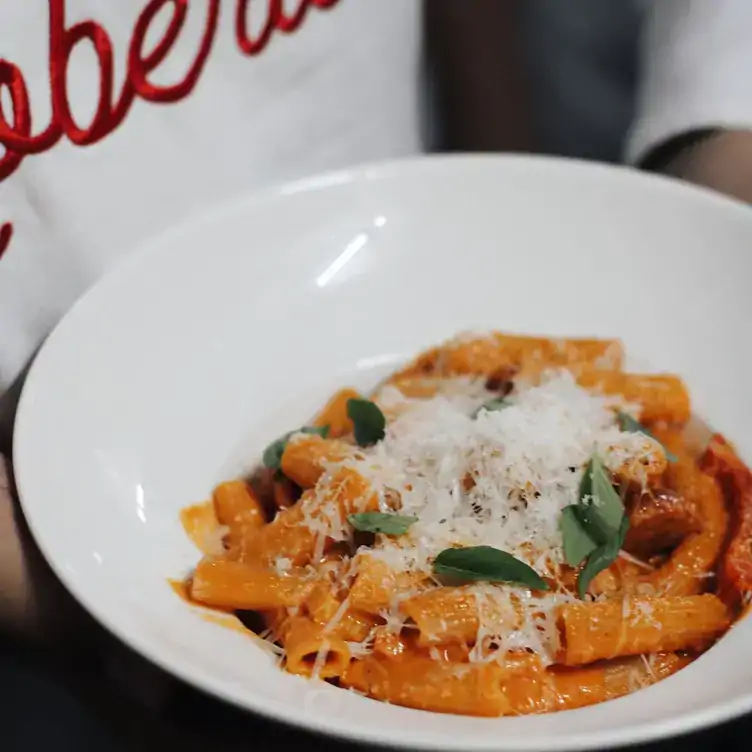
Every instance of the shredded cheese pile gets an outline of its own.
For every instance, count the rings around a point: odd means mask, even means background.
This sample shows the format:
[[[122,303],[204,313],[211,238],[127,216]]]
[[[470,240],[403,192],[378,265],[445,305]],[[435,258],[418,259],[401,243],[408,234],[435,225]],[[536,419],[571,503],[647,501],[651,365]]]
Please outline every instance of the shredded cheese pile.
[[[430,399],[409,399],[392,386],[381,389],[375,399],[385,412],[397,416],[388,424],[385,438],[359,456],[326,467],[329,474],[346,465],[355,468],[378,492],[382,510],[418,518],[405,534],[397,537],[377,536],[377,546],[356,553],[383,559],[396,571],[431,574],[434,557],[446,548],[484,545],[506,551],[535,569],[541,576],[557,580],[564,562],[562,536],[558,526],[563,508],[578,501],[578,491],[586,463],[597,452],[611,471],[645,456],[656,449],[656,442],[644,434],[623,432],[618,425],[616,410],[635,412],[619,398],[599,396],[580,387],[566,370],[549,374],[538,386],[519,385],[500,410],[481,409],[492,396],[480,381],[453,379],[453,387]],[[539,655],[545,665],[552,663],[559,643],[554,613],[561,604],[574,598],[561,588],[541,593],[510,585],[479,583],[465,587],[475,597],[480,627],[470,661],[491,660],[510,651],[527,650]],[[348,540],[353,534],[333,510],[309,522],[321,539]],[[394,632],[407,626],[398,605],[415,592],[399,591],[383,617]],[[358,555],[349,560],[347,576],[349,582],[357,572]],[[369,640],[354,647],[360,655],[369,649]],[[289,563],[280,560],[277,568],[283,572]]]

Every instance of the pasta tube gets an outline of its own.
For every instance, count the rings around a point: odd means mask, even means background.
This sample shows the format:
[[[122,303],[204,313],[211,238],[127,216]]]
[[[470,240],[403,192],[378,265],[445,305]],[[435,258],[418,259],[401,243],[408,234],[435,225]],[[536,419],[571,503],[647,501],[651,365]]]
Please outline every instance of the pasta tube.
[[[339,677],[347,670],[351,657],[349,648],[345,640],[329,632],[322,626],[304,617],[292,617],[283,628],[281,637],[286,651],[285,667],[290,673],[306,676],[316,676],[322,679],[329,679]]]
[[[741,605],[752,588],[752,474],[736,453],[733,448],[721,435],[713,436],[702,460],[703,465],[720,483],[734,519],[733,534],[723,555],[719,575],[719,586],[722,597],[735,607]]]
[[[378,497],[369,483],[355,469],[341,468],[314,489],[309,489],[293,507],[279,512],[273,521],[245,540],[243,552],[244,558],[270,563],[280,556],[287,559],[294,565],[300,566],[308,564],[319,546],[325,552],[333,542],[328,532],[343,531],[347,515],[353,513],[378,510]]]
[[[511,335],[495,333],[489,336],[473,339],[461,340],[444,346],[439,360],[443,372],[451,375],[472,374],[490,377],[502,370],[515,369],[526,375],[535,375],[548,368],[563,367],[582,367],[590,365],[596,368],[619,368],[623,359],[622,344],[615,340],[575,339],[554,339]]]
[[[708,594],[698,596],[650,598],[628,597],[623,600],[612,600],[593,603],[576,603],[563,606],[558,615],[563,636],[560,662],[571,667],[592,663],[599,660],[646,653],[699,649],[705,647],[730,625],[730,616],[725,606],[716,596]]]
[[[243,541],[251,531],[256,530],[266,524],[265,514],[261,504],[248,484],[243,481],[231,481],[219,485],[215,490],[213,496],[213,502],[215,513],[220,524],[227,526],[226,544],[230,550],[234,550],[241,546]]]
[[[579,669],[543,669],[532,656],[521,656],[501,664],[493,662],[472,664],[433,660],[413,653],[403,646],[395,654],[375,653],[362,660],[353,661],[341,679],[341,683],[383,701],[420,709],[480,716],[522,715],[574,709],[617,698],[666,678],[688,664],[690,659],[670,653],[651,656],[647,659],[635,658]]]
[[[315,420],[314,425],[318,427],[328,427],[328,438],[336,439],[353,433],[353,424],[348,414],[347,406],[350,399],[360,399],[361,395],[353,389],[346,388],[337,392],[330,400]]]
[[[310,588],[310,584],[304,577],[294,574],[278,575],[266,569],[224,559],[204,559],[196,567],[190,587],[190,596],[193,601],[209,606],[228,609],[265,611],[279,607],[293,607],[301,604]]]
[[[701,532],[689,535],[674,551],[668,561],[655,571],[641,579],[637,586],[642,592],[678,596],[701,592],[704,588],[704,578],[714,565],[721,551],[728,523],[728,517],[720,490],[714,479],[701,471],[690,458],[680,456],[678,462],[669,465],[665,477],[668,487],[697,506],[702,526]]]
[[[690,418],[690,399],[685,383],[677,376],[664,374],[658,375],[642,375],[592,369],[586,369],[577,374],[577,383],[586,388],[599,390],[608,395],[619,395],[627,401],[639,404],[641,408],[640,421],[647,424],[659,422],[685,424]]]
[[[377,615],[390,606],[395,592],[406,592],[420,585],[425,579],[425,575],[414,573],[394,571],[383,559],[366,554],[359,554],[357,558],[357,574],[350,589],[349,598],[353,607],[366,613]]]
[[[503,613],[498,605],[485,599],[478,599],[472,590],[450,587],[441,587],[408,599],[401,604],[401,611],[415,622],[419,632],[418,644],[422,646],[439,645],[454,643],[466,645],[474,643],[480,626],[481,617],[485,623],[491,621],[500,625],[505,621],[509,629],[513,629],[517,618],[513,608],[507,613]]]
[[[340,680],[343,685],[357,690],[377,699],[409,707],[439,712],[448,712],[479,716],[498,716],[504,714],[508,706],[502,687],[503,681],[508,675],[501,665],[493,662],[472,664],[437,661],[413,652],[407,652],[395,658],[377,652],[361,660],[353,661]]]
[[[306,434],[300,433],[290,439],[285,447],[281,461],[281,467],[283,474],[302,488],[306,489],[314,487],[319,479],[324,473],[326,463],[334,463],[342,461],[354,453],[353,448],[335,439],[325,439],[316,434]]]
[[[543,712],[576,709],[618,698],[662,680],[689,664],[692,659],[672,653],[659,653],[573,669],[555,667],[547,671],[543,683],[543,691],[539,693],[531,692],[532,702],[523,700],[522,712]]]

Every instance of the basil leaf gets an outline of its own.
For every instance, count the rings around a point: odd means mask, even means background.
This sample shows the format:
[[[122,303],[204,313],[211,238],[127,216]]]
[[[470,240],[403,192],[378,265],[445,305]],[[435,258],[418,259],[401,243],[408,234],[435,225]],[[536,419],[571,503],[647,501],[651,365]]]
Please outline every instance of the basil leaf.
[[[624,507],[621,499],[612,484],[610,476],[599,456],[595,454],[586,466],[580,486],[580,503],[576,513],[580,522],[590,537],[600,544],[610,540],[618,531],[624,515]]]
[[[590,537],[581,523],[578,514],[578,506],[570,505],[562,511],[559,526],[563,537],[565,560],[572,567],[578,567],[598,546],[598,542]]]
[[[591,461],[591,487],[592,507],[596,509],[600,520],[613,532],[618,532],[624,516],[624,508],[622,500],[612,484],[611,476],[600,458],[596,454]]]
[[[635,433],[635,432],[642,433],[646,432],[646,430],[635,418],[628,414],[620,411],[617,414],[619,425],[621,430],[626,432]]]
[[[595,542],[597,546],[605,543],[613,537],[614,532],[599,516],[596,507],[591,504],[575,505],[572,513],[576,518],[583,531]]]
[[[374,403],[368,400],[355,398],[350,398],[347,403],[347,415],[353,422],[355,439],[359,446],[366,447],[377,443],[383,439],[385,435],[386,419],[379,407]]]
[[[376,512],[360,513],[348,515],[348,522],[358,531],[374,533],[380,533],[388,535],[401,535],[408,531],[408,528],[419,519],[417,517],[386,513]]]
[[[295,432],[290,432],[271,443],[264,451],[262,458],[263,465],[269,469],[279,470],[283,453],[290,436]]]
[[[300,433],[309,434],[313,434],[321,436],[323,438],[327,438],[329,434],[330,429],[329,425],[318,427],[308,427],[310,426],[302,427],[299,431]]]
[[[577,566],[586,558],[586,563],[578,575],[577,586],[580,597],[584,598],[592,579],[616,559],[623,544],[629,525],[621,498],[614,488],[608,471],[599,455],[593,455],[584,470],[579,489],[580,503],[563,509],[560,525],[564,540],[564,551],[567,562],[570,566]]]
[[[633,433],[641,433],[656,441],[663,447],[666,457],[669,462],[674,463],[678,461],[677,456],[668,450],[665,445],[656,438],[652,433],[629,414],[619,411],[617,415],[620,428],[623,431]]]
[[[270,469],[279,470],[281,465],[282,456],[289,440],[294,434],[300,432],[308,434],[316,434],[325,439],[329,433],[329,426],[321,427],[304,427],[296,431],[292,431],[279,438],[266,447],[262,456],[262,462],[265,467]]]
[[[629,528],[629,519],[624,516],[617,534],[609,541],[601,545],[590,554],[585,565],[578,576],[577,587],[580,598],[584,599],[590,584],[594,577],[609,566],[618,556]]]
[[[433,570],[438,575],[465,582],[480,581],[512,583],[538,590],[548,590],[548,585],[531,567],[506,552],[487,546],[478,546],[465,548],[451,548],[443,551],[434,559]]]
[[[578,495],[580,503],[586,503],[592,496],[592,458],[586,465],[581,478]]]
[[[497,397],[489,400],[476,410],[473,417],[477,417],[481,411],[485,411],[492,412],[501,410],[509,406],[510,402],[504,397]]]

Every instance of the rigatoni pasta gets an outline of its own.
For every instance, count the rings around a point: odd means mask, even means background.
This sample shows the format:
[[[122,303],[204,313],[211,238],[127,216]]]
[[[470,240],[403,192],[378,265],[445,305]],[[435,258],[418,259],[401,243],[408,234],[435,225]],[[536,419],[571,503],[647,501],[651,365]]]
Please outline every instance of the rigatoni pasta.
[[[728,627],[730,622],[728,610],[721,600],[711,594],[683,597],[625,597],[621,600],[613,599],[595,603],[575,603],[564,606],[560,613],[563,646],[558,657],[563,665],[578,666],[619,657],[669,651],[697,651],[703,649]]]
[[[337,684],[373,698],[424,710],[483,716],[514,715],[572,709],[622,696],[677,672],[722,636],[739,616],[752,590],[752,474],[725,439],[716,435],[701,453],[683,434],[691,413],[689,392],[679,376],[625,373],[624,349],[618,340],[552,339],[495,333],[460,337],[422,353],[367,397],[349,388],[337,392],[311,423],[274,441],[263,454],[267,481],[260,485],[238,480],[220,484],[211,503],[223,546],[201,546],[204,555],[186,585],[191,600],[202,607],[260,613],[287,672]],[[183,517],[194,535],[198,508]]]

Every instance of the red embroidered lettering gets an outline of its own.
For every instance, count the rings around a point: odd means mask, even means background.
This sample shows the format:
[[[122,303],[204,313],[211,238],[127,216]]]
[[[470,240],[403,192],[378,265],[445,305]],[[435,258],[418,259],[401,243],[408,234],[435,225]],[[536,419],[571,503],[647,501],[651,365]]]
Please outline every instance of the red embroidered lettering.
[[[269,0],[269,8],[266,20],[258,36],[254,39],[249,36],[249,26],[250,0],[238,0],[236,8],[236,40],[242,52],[248,56],[253,56],[258,54],[266,48],[275,30],[279,30],[285,33],[291,33],[298,29],[304,20],[311,5],[323,10],[333,7],[340,0],[301,0],[301,4],[292,16],[288,16],[284,11],[283,0]]]
[[[23,161],[23,155],[9,147],[8,143],[18,135],[22,137],[28,137],[31,129],[31,119],[29,101],[27,88],[21,72],[18,67],[4,60],[0,60],[0,92],[4,86],[9,91],[13,110],[13,127],[11,128],[2,109],[2,98],[0,98],[0,138],[5,148],[5,153],[0,162],[0,182],[16,171]],[[0,259],[8,248],[14,230],[10,223],[5,223],[0,226]]]
[[[43,132],[34,136],[28,89],[21,70],[11,62],[0,58],[0,92],[4,87],[10,95],[12,113],[4,113],[0,98],[0,145],[6,149],[0,160],[0,183],[13,174],[27,157],[52,149],[65,134],[74,145],[85,146],[102,140],[120,125],[126,117],[136,96],[148,101],[164,103],[178,101],[188,96],[195,88],[205,67],[216,37],[220,10],[220,0],[209,0],[206,24],[196,57],[182,81],[169,86],[160,86],[149,82],[149,75],[168,57],[185,25],[190,0],[149,0],[136,22],[129,46],[127,73],[119,99],[114,103],[114,58],[112,41],[105,29],[90,19],[67,28],[65,0],[48,0],[50,16],[50,72],[52,120]],[[270,0],[268,16],[257,38],[252,40],[248,34],[250,0],[238,0],[235,21],[237,42],[242,52],[250,56],[259,54],[267,45],[274,32],[292,33],[300,27],[311,6],[323,11],[335,6],[340,0],[304,0],[292,15],[285,14],[282,0]],[[74,118],[68,94],[68,67],[73,50],[81,41],[89,41],[99,62],[99,89],[96,111],[88,127],[81,127]],[[153,21],[167,4],[173,5],[173,15],[160,41],[150,53],[144,53],[145,40]],[[0,259],[13,237],[13,225],[7,222],[0,225]]]
[[[113,130],[118,123],[113,122],[112,113],[113,78],[114,74],[113,49],[109,35],[97,24],[92,21],[85,21],[72,26],[69,30],[65,26],[65,9],[64,0],[50,0],[50,69],[53,115],[71,142],[80,146],[96,143]],[[90,125],[86,128],[80,128],[76,123],[71,112],[67,88],[67,71],[72,51],[82,40],[88,40],[92,45],[99,62],[99,95],[97,109]]]
[[[129,70],[131,80],[138,95],[145,100],[164,103],[178,101],[188,96],[196,86],[210,54],[215,38],[220,8],[219,0],[210,0],[207,23],[198,53],[194,62],[183,80],[177,84],[163,87],[149,83],[147,79],[148,74],[157,68],[168,55],[184,25],[188,6],[187,0],[152,0],[137,21],[129,51]],[[163,38],[153,52],[149,56],[143,57],[143,45],[150,24],[163,7],[171,3],[174,7],[173,16]]]
[[[10,93],[13,110],[14,126],[10,127],[0,105],[0,143],[10,152],[16,152],[10,159],[7,155],[0,162],[0,182],[15,170],[26,156],[43,152],[55,145],[62,133],[53,119],[46,130],[37,136],[31,136],[32,120],[28,93],[25,81],[21,72],[17,67],[8,61],[0,60],[0,88],[5,85]],[[6,159],[10,162],[17,160],[15,167],[7,173],[8,167],[3,165]]]
[[[8,61],[0,60],[0,92],[4,86],[10,94],[13,113],[13,124],[11,128],[2,106],[2,99],[0,99],[0,142],[5,147],[6,153],[0,161],[0,182],[12,174],[23,162],[23,155],[17,148],[27,142],[31,129],[31,118],[28,92],[24,78],[19,68]]]
[[[301,4],[297,11],[290,17],[285,14],[282,5],[282,0],[277,4],[280,6],[275,15],[275,24],[283,33],[291,33],[297,30],[304,20],[311,6],[324,10],[332,7],[340,0],[302,0]]]
[[[0,260],[8,247],[12,238],[13,232],[13,226],[9,223],[4,223],[0,228]]]
[[[248,24],[250,7],[249,0],[237,0],[235,28],[237,42],[244,55],[251,56],[256,55],[263,51],[269,41],[274,30],[274,20],[272,10],[268,15],[262,30],[257,38],[253,39],[248,36]],[[277,0],[272,0],[272,2],[278,4]]]
[[[278,6],[275,10],[275,26],[285,33],[292,33],[298,28],[303,21],[308,11],[310,4],[310,0],[303,0],[297,11],[290,17],[286,15],[282,7],[282,0],[275,0],[275,5]]]

